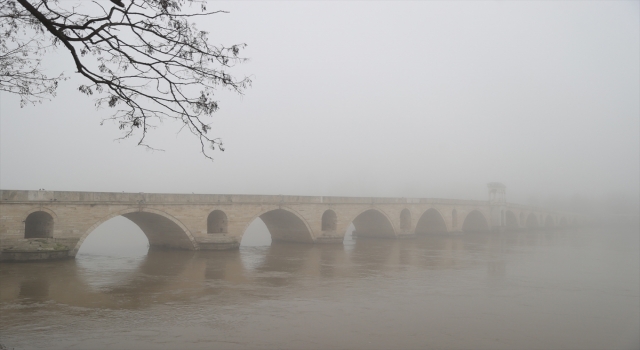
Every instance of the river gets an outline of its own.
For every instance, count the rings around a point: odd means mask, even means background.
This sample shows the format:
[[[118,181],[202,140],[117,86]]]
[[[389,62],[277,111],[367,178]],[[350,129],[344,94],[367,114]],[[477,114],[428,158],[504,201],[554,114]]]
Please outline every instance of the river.
[[[344,245],[319,245],[263,243],[242,246],[237,251],[136,251],[80,252],[75,260],[0,264],[0,343],[9,349],[339,349],[640,349],[640,235],[637,228],[585,228],[548,232],[516,232],[427,236],[400,240],[346,238]]]

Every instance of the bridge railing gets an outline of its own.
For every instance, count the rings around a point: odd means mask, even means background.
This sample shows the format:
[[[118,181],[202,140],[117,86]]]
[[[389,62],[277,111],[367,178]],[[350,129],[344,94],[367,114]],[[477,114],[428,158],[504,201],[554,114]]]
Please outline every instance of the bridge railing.
[[[406,198],[319,196],[262,195],[197,194],[146,193],[106,192],[53,191],[5,190],[0,190],[0,197],[2,202],[29,202],[34,201],[43,202],[108,202],[131,203],[201,203],[205,204],[228,203],[296,203],[323,204],[438,204],[467,205],[487,205],[487,201],[449,199],[437,198]]]

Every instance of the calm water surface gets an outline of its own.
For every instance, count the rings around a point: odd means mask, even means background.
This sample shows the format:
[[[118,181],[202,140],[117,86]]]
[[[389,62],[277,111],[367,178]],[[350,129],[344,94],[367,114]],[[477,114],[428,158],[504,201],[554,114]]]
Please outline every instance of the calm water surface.
[[[344,246],[289,244],[243,247],[239,251],[215,252],[150,251],[139,254],[123,252],[79,254],[75,260],[40,263],[0,263],[0,343],[9,348],[130,349],[271,349],[278,348],[317,349],[636,349],[640,348],[640,233],[636,229],[590,229],[527,233],[477,234],[423,237],[405,240],[347,239]]]

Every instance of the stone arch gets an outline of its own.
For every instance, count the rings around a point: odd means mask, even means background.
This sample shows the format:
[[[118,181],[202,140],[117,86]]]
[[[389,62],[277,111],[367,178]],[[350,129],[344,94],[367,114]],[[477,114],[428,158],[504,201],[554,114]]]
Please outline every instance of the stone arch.
[[[30,213],[26,218],[24,222],[25,224],[24,238],[49,238],[53,237],[54,224],[54,220],[53,216],[46,211],[38,210]]]
[[[34,212],[41,211],[45,212],[51,215],[54,221],[54,224],[57,223],[58,219],[58,217],[56,213],[52,210],[48,208],[44,207],[40,207],[36,208],[33,208],[31,209],[25,213],[25,217]]]
[[[406,208],[405,208],[401,211],[400,216],[400,229],[403,231],[410,231],[411,229],[412,224],[411,219],[411,215],[410,211]]]
[[[559,226],[562,227],[567,227],[568,225],[566,217],[562,217],[559,222]]]
[[[386,238],[395,237],[395,230],[391,221],[385,213],[377,209],[367,209],[356,216],[352,221],[355,228],[353,235],[359,237],[381,237]]]
[[[548,229],[551,228],[553,228],[555,225],[554,221],[551,215],[547,215],[545,220],[544,223],[544,227]]]
[[[485,217],[481,212],[477,210],[473,210],[467,214],[463,223],[462,231],[467,232],[475,232],[488,231],[489,229],[488,223]]]
[[[418,234],[445,233],[447,232],[446,224],[441,214],[437,209],[433,208],[428,208],[421,216],[416,226],[415,233]]]
[[[458,228],[457,227],[458,222],[457,224],[458,219],[457,215],[457,211],[458,210],[454,209],[452,211],[452,229]]]
[[[513,212],[509,210],[507,210],[505,216],[506,214],[506,227],[512,229],[516,229],[519,227],[516,215]]]
[[[315,240],[311,229],[307,222],[296,212],[291,209],[284,207],[276,207],[271,209],[265,210],[252,218],[246,225],[243,231],[243,236],[249,226],[259,217],[265,224],[271,236],[272,241],[282,241],[306,243],[313,243]]]
[[[526,227],[530,229],[534,229],[539,227],[538,219],[536,215],[534,213],[530,213],[527,218],[526,223]]]
[[[321,230],[324,231],[335,232],[337,229],[337,216],[336,214],[333,210],[329,209],[323,213],[322,217]]]
[[[228,233],[228,220],[227,216],[223,211],[219,210],[214,210],[208,215],[207,220],[207,233],[211,234],[214,233]]]
[[[122,210],[118,212],[107,215],[89,228],[81,237],[76,244],[73,250],[69,252],[69,256],[75,256],[88,235],[103,223],[117,216],[122,216],[134,222],[143,232],[149,241],[150,246],[160,246],[192,250],[197,250],[197,243],[189,230],[178,220],[172,216],[162,211],[148,208],[141,208],[137,207]]]

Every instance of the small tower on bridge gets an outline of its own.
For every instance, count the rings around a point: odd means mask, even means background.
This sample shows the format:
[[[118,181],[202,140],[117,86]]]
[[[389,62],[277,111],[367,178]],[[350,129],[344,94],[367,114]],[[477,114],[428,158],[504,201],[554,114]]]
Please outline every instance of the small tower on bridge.
[[[491,204],[498,203],[506,203],[506,187],[504,184],[497,182],[492,182],[487,185],[489,192],[489,200]]]
[[[504,184],[497,182],[492,182],[487,184],[489,197],[489,202],[491,206],[491,226],[493,230],[502,230],[506,225],[506,187]]]

